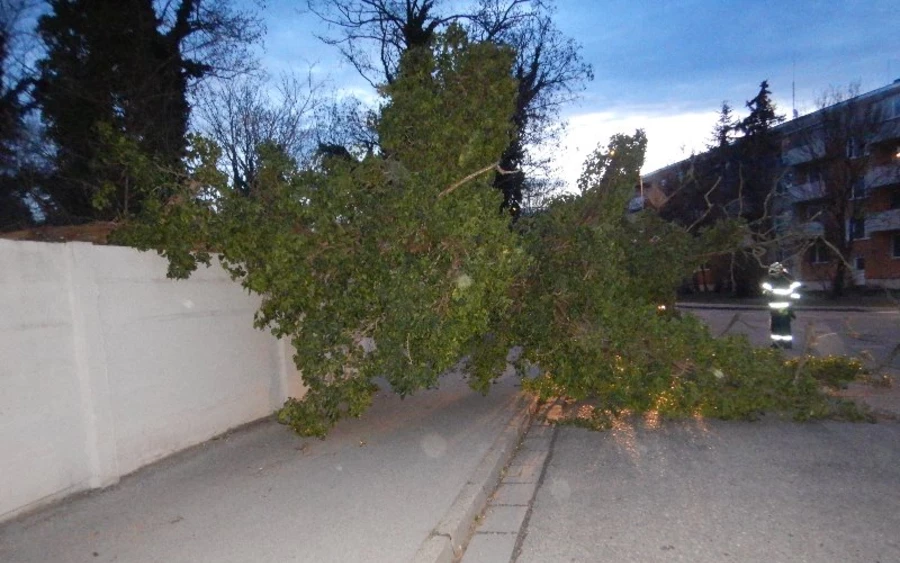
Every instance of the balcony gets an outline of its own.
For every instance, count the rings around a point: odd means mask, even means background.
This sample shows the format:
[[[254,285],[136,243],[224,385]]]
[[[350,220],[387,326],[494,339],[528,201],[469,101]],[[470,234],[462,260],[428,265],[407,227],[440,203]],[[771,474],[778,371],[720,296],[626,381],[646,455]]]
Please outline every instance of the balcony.
[[[872,139],[872,142],[882,142],[896,139],[900,139],[900,120],[896,117],[891,119],[886,119],[880,126],[876,134]]]
[[[886,210],[888,211],[875,212],[868,214],[865,219],[866,231],[870,233],[875,232],[882,232],[887,231],[900,230],[900,209]]]
[[[805,238],[811,238],[824,237],[825,232],[824,225],[818,221],[808,221],[808,222],[797,224],[795,227],[794,232],[798,237]]]
[[[900,183],[900,164],[889,164],[885,165],[872,167],[865,176],[865,184],[867,189],[873,189],[898,183]]]
[[[826,197],[826,191],[824,182],[820,181],[815,181],[799,184],[789,187],[787,191],[793,203],[800,203],[820,199]]]
[[[794,166],[820,159],[824,157],[825,153],[824,141],[820,138],[816,137],[811,139],[805,139],[794,146],[784,143],[782,149],[782,164],[786,166]]]

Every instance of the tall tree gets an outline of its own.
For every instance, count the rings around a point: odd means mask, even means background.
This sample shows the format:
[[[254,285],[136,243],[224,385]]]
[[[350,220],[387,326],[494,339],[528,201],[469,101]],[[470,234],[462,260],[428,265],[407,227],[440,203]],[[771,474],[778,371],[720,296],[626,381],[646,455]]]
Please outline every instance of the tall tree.
[[[581,59],[579,46],[556,29],[552,21],[552,7],[547,3],[528,0],[483,0],[470,11],[452,11],[447,3],[442,4],[434,0],[310,0],[309,4],[312,10],[337,29],[337,36],[323,37],[326,42],[339,47],[341,51],[371,84],[390,83],[397,77],[398,62],[403,53],[413,48],[428,46],[433,42],[436,33],[455,23],[462,25],[474,39],[511,47],[517,52],[512,76],[518,80],[516,110],[510,122],[515,134],[505,151],[494,184],[504,195],[503,207],[517,215],[523,199],[523,189],[529,189],[524,168],[542,164],[531,157],[528,148],[553,139],[558,132],[556,124],[560,106],[593,77],[591,67]]]
[[[24,97],[29,84],[29,78],[13,70],[13,56],[15,35],[20,31],[21,22],[28,8],[26,0],[0,0],[0,230],[10,230],[25,227],[32,223],[33,215],[26,201],[27,191],[20,176],[19,152],[25,132],[24,118],[26,111]]]
[[[729,152],[723,177],[723,188],[731,206],[730,215],[747,221],[755,247],[772,238],[773,230],[772,203],[777,183],[781,174],[780,141],[773,129],[785,120],[784,115],[778,114],[767,80],[763,80],[760,85],[757,95],[746,103],[749,113],[735,128],[741,136],[734,142],[734,150]],[[747,251],[734,255],[730,265],[731,277],[735,294],[742,296],[754,294],[758,289],[760,276],[762,271],[759,256]]]
[[[872,154],[867,147],[878,138],[883,120],[880,104],[859,101],[859,85],[854,83],[844,89],[832,88],[819,97],[817,104],[820,110],[801,119],[807,126],[790,136],[790,145],[796,147],[802,162],[794,168],[795,184],[805,188],[794,188],[803,200],[813,202],[798,211],[822,225],[824,242],[834,261],[832,276],[832,294],[837,297],[842,295],[848,283],[849,270],[854,240],[865,236],[864,218],[866,202],[865,181],[867,172],[871,169]]]
[[[723,101],[706,146],[707,152],[696,155],[677,165],[678,171],[665,181],[668,188],[667,198],[660,209],[660,215],[665,219],[681,225],[694,234],[725,218],[734,218],[736,190],[732,188],[734,174],[737,133],[740,123],[729,103]]]
[[[39,20],[38,31],[48,53],[39,64],[40,73],[34,94],[48,124],[48,133],[56,145],[58,178],[48,190],[60,209],[70,218],[109,218],[139,211],[144,194],[132,192],[127,173],[108,158],[110,140],[122,136],[162,166],[177,168],[185,152],[189,116],[188,89],[192,84],[214,74],[241,70],[248,62],[240,57],[243,47],[258,38],[261,30],[253,16],[232,10],[230,2],[205,3],[201,0],[183,0],[167,3],[158,11],[151,0],[49,0],[50,12]]]
[[[696,233],[722,220],[739,219],[747,224],[754,246],[771,238],[771,197],[780,174],[780,143],[772,129],[785,119],[777,113],[767,81],[763,81],[756,96],[745,104],[750,113],[742,119],[736,118],[730,105],[726,101],[722,104],[705,153],[698,155],[679,165],[678,171],[665,181],[670,184],[669,196],[660,213],[666,219],[681,224]],[[728,282],[735,294],[743,296],[756,291],[760,268],[757,256],[748,250],[733,254],[727,268],[730,273]]]
[[[712,132],[710,141],[707,145],[707,150],[712,150],[729,146],[734,140],[738,122],[734,115],[733,109],[727,101],[723,101],[715,124]]]
[[[748,138],[759,137],[763,135],[770,135],[771,130],[774,126],[783,122],[785,118],[783,115],[779,115],[775,104],[771,97],[771,92],[769,89],[768,80],[763,80],[760,85],[760,90],[754,98],[746,102],[746,106],[750,111],[749,115],[741,121],[738,127],[741,132]]]
[[[766,202],[774,191],[780,167],[780,142],[772,128],[784,121],[786,117],[777,113],[777,108],[771,97],[768,81],[764,80],[757,95],[746,103],[749,113],[737,126],[737,130],[742,134],[737,147],[740,166],[738,185],[742,210],[740,214],[752,222],[764,220],[767,214]],[[765,225],[755,225],[758,230],[765,229]]]
[[[553,8],[544,4],[537,4],[529,10],[513,9],[496,0],[484,1],[474,25],[481,39],[511,46],[517,54],[513,73],[518,85],[515,113],[512,118],[515,134],[501,159],[501,169],[518,171],[513,174],[497,174],[494,184],[504,195],[503,207],[509,210],[514,216],[518,215],[526,191],[537,184],[525,171],[543,168],[546,163],[536,159],[530,148],[556,141],[560,132],[558,111],[593,75],[591,67],[581,59],[579,46],[574,40],[564,37],[554,25],[552,20]]]
[[[383,83],[391,84],[396,80],[403,54],[412,49],[430,47],[440,31],[455,22],[474,17],[474,13],[460,14],[444,14],[436,4],[436,0],[307,0],[308,7],[325,22],[337,29],[337,36],[319,35],[325,43],[338,47],[342,54],[374,88]],[[372,60],[374,49],[376,60]]]
[[[269,89],[269,81],[261,77],[251,76],[222,81],[204,90],[198,98],[198,113],[201,121],[200,129],[219,145],[223,153],[224,165],[230,171],[232,188],[244,195],[250,195],[258,177],[261,163],[260,146],[273,145],[298,162],[303,162],[311,157],[315,149],[315,113],[318,102],[316,95],[319,88],[313,81],[311,73],[304,79],[291,75],[284,75],[272,93]]]

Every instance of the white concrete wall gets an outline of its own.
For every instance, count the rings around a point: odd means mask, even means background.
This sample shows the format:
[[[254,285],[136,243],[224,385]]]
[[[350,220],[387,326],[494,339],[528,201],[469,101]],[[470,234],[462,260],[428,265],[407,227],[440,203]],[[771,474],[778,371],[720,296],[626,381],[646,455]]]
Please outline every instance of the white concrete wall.
[[[236,284],[218,267],[199,270],[187,282],[166,279],[166,262],[152,253],[80,243],[56,244],[0,240],[0,521],[45,502],[82,490],[114,484],[120,477],[162,457],[205,440],[228,429],[270,414],[289,396],[303,395],[302,381],[293,365],[291,346],[251,326],[259,301]]]

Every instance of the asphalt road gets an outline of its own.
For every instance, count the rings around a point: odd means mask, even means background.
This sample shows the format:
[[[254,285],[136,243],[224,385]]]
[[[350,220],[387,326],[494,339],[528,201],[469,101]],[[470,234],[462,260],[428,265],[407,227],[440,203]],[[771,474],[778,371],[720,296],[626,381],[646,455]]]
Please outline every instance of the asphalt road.
[[[701,420],[679,423],[639,420],[621,423],[607,433],[568,427],[557,428],[543,477],[519,538],[519,546],[512,560],[518,563],[571,562],[735,562],[900,563],[900,422],[884,421],[878,424],[822,422],[800,424],[772,419],[755,422],[729,422]],[[856,355],[900,369],[900,354],[890,357],[900,341],[900,314],[896,311],[798,311],[794,327],[795,355],[805,350],[818,354]],[[706,321],[714,334],[744,334],[756,345],[767,346],[769,314],[764,310],[728,310],[694,309],[689,311]]]
[[[890,357],[900,343],[900,310],[840,311],[826,311],[798,310],[793,324],[795,344],[794,354],[807,349],[819,355],[847,355],[860,356],[878,364],[885,362],[895,369],[900,369],[900,352]],[[756,345],[764,346],[769,344],[769,311],[760,310],[689,309],[687,313],[696,315],[707,323],[714,334],[744,334]]]
[[[573,562],[736,562],[897,563],[900,559],[900,424],[792,423],[769,421],[742,423],[703,421],[658,426],[641,421],[601,433],[568,427],[559,428],[541,486],[537,491],[516,562],[521,563]]]

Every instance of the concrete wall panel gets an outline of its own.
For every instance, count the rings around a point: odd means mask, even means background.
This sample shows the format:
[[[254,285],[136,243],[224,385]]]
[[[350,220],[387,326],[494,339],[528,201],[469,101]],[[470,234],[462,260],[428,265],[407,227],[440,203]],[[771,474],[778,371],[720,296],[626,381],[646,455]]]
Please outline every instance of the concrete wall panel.
[[[268,415],[289,396],[302,396],[303,388],[293,362],[291,345],[251,326],[260,299],[247,293],[218,266],[201,269],[188,281],[166,279],[166,262],[155,255],[126,248],[95,246],[83,243],[53,244],[0,240],[0,452],[0,520],[54,498],[88,488],[105,486],[148,463],[247,422]]]

